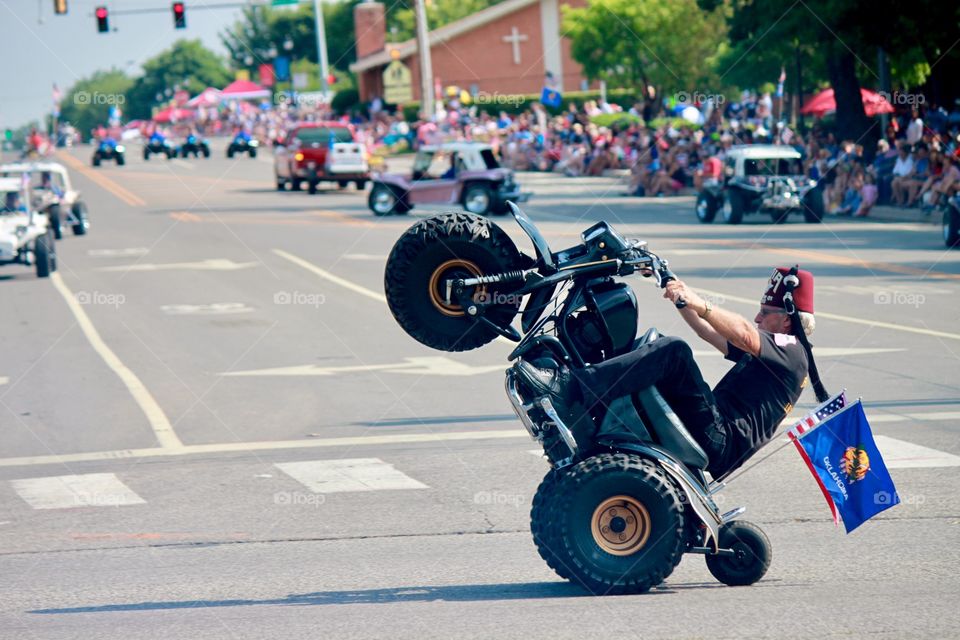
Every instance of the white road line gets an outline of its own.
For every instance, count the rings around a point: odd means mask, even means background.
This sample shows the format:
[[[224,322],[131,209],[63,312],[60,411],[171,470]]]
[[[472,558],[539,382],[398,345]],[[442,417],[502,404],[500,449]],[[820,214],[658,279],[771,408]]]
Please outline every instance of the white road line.
[[[4,376],[0,376],[0,385],[4,385],[9,383],[9,377]]]
[[[279,249],[272,249],[275,254],[285,259],[294,263],[328,281],[341,286],[364,296],[383,303],[387,302],[385,296],[381,293],[371,290],[339,277],[299,257]]]
[[[386,371],[405,374],[452,376],[470,376],[506,369],[504,364],[480,366],[473,366],[441,356],[431,356],[429,357],[407,357],[405,363],[327,367],[312,364],[255,370],[225,372],[219,375],[226,376],[326,376],[338,374],[377,371]]]
[[[135,247],[137,248],[113,249],[92,249],[87,251],[87,254],[92,257],[136,257],[146,255],[149,253],[149,249],[144,247]]]
[[[147,418],[161,448],[176,449],[183,446],[167,417],[152,395],[134,373],[124,365],[112,350],[105,343],[76,297],[66,285],[59,273],[53,273],[50,278],[58,292],[63,297],[81,329],[93,348],[106,364],[121,380]]]
[[[209,259],[196,262],[171,263],[159,264],[139,263],[98,268],[99,271],[149,271],[172,270],[197,270],[230,271],[249,268],[257,266],[257,262],[236,263],[228,259]]]
[[[335,438],[205,444],[199,445],[182,445],[178,447],[117,450],[69,454],[0,458],[0,467],[31,466],[80,462],[159,457],[175,457],[195,454],[240,453],[255,451],[320,448],[396,444],[444,442],[469,440],[529,438],[527,432],[518,425],[517,429],[478,431],[341,437]]]
[[[956,340],[960,340],[960,334],[946,332],[928,329],[859,318],[819,311],[815,313],[818,318],[825,318],[845,322],[905,332]],[[760,300],[746,298],[709,290],[697,288],[697,292],[722,299],[758,306]]]
[[[58,509],[90,506],[103,507],[112,507],[145,503],[145,501],[116,477],[113,473],[94,473],[96,474],[72,475],[12,480],[11,484],[20,497],[35,509]]]
[[[427,486],[395,469],[392,465],[377,458],[321,460],[275,464],[276,467],[315,493],[329,493],[428,488]]]
[[[159,308],[167,315],[216,315],[246,313],[256,311],[252,308],[243,303],[235,303],[190,304],[181,304],[163,305]]]
[[[181,159],[171,159],[171,163],[191,170],[195,167],[193,164]]]
[[[916,468],[949,467],[960,466],[960,457],[952,454],[904,441],[881,435],[876,435],[875,439],[877,446],[881,453],[887,467],[891,469]]]

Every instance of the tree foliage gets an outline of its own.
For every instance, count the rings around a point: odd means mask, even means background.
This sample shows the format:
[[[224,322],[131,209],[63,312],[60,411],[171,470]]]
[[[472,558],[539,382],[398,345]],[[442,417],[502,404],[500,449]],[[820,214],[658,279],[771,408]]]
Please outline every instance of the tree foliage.
[[[726,31],[723,7],[717,7],[710,11],[701,10],[694,0],[591,0],[584,8],[563,7],[563,30],[572,43],[572,55],[583,67],[586,76],[592,80],[605,80],[614,86],[632,88],[651,86],[690,91],[705,91],[714,86],[711,61],[717,57]]]
[[[436,0],[426,3],[426,13],[428,26],[432,30],[468,16],[481,10],[499,3],[503,0]],[[407,2],[400,2],[389,5],[387,11],[388,41],[397,42],[415,37],[416,21],[413,0]]]
[[[85,138],[94,127],[107,122],[111,105],[117,105],[126,114],[129,108],[127,104],[127,94],[135,81],[122,71],[114,69],[109,71],[98,71],[89,76],[78,81],[66,92],[61,101],[60,121],[71,123]]]
[[[127,94],[127,118],[146,118],[150,116],[152,108],[158,104],[157,95],[165,96],[167,90],[183,89],[193,95],[210,86],[221,88],[231,81],[232,77],[224,63],[217,55],[203,46],[199,40],[179,40],[169,49],[146,61],[143,66],[143,74],[135,81]]]

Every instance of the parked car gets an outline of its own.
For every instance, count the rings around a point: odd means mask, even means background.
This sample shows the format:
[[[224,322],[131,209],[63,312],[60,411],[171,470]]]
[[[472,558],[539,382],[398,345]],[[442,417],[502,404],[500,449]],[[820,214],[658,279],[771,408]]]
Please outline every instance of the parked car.
[[[69,224],[74,235],[85,235],[89,229],[89,221],[86,203],[81,198],[81,194],[73,188],[68,171],[62,164],[51,162],[38,162],[36,163],[14,163],[0,165],[0,176],[23,179],[24,176],[28,176],[33,207],[37,212],[45,214],[57,240],[62,239],[62,227]]]
[[[114,160],[119,167],[125,165],[125,147],[112,138],[107,137],[96,144],[95,150],[92,159],[92,165],[98,168],[103,160]]]
[[[0,265],[17,263],[35,267],[37,276],[42,278],[47,277],[57,269],[53,229],[49,226],[47,216],[33,209],[31,202],[31,196],[28,182],[19,177],[0,177]]]
[[[186,158],[192,155],[198,159],[201,155],[207,159],[210,155],[210,149],[207,140],[195,134],[188,134],[179,147],[176,154],[182,158]]]
[[[697,197],[696,213],[700,222],[707,224],[712,222],[718,212],[722,212],[723,220],[729,224],[739,224],[747,214],[768,213],[775,223],[785,223],[791,213],[800,212],[808,223],[820,223],[824,214],[822,191],[817,182],[806,177],[803,172],[800,153],[792,147],[780,145],[739,145],[727,151],[722,178],[718,180],[707,180]]]
[[[351,181],[362,191],[370,177],[368,158],[366,151],[358,140],[352,127],[338,122],[320,122],[316,123],[301,123],[291,130],[283,142],[276,146],[274,156],[276,187],[283,191],[288,183],[293,191],[299,191],[305,182],[310,193],[316,193],[319,182],[334,182],[344,189]]]
[[[151,155],[158,154],[165,155],[169,160],[176,156],[176,150],[170,141],[163,135],[159,133],[154,133],[149,138],[143,148],[143,160],[148,161]]]
[[[257,150],[259,146],[259,141],[243,131],[242,132],[235,135],[226,149],[226,157],[231,160],[235,154],[247,153],[250,158],[255,158],[257,154]]]
[[[529,200],[530,194],[521,192],[515,181],[513,170],[501,167],[490,145],[471,142],[455,142],[438,145],[425,145],[420,148],[415,159],[411,174],[378,173],[374,175],[372,187],[368,202],[370,209],[378,216],[407,212],[416,205],[429,203],[462,205],[468,212],[480,215],[505,213],[509,211],[507,200],[519,203]]]

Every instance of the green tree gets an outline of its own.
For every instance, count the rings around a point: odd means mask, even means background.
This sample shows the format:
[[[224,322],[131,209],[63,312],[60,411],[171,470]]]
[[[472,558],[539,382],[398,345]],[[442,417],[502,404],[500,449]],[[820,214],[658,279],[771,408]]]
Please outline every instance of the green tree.
[[[503,0],[435,0],[426,4],[427,23],[432,30],[463,18],[498,3]],[[396,42],[415,37],[416,23],[414,6],[412,0],[408,3],[394,3],[388,6],[387,11],[388,40]]]
[[[127,94],[135,82],[122,71],[114,69],[109,71],[98,71],[86,78],[79,80],[66,92],[61,101],[60,122],[69,122],[86,138],[92,128],[107,122],[111,105],[118,105],[126,116],[128,112]]]
[[[146,61],[143,66],[143,75],[137,78],[127,95],[127,118],[150,118],[152,108],[158,104],[157,96],[161,96],[161,102],[166,100],[166,91],[181,89],[195,94],[210,86],[221,88],[230,82],[232,77],[224,63],[217,55],[203,46],[199,40],[179,40],[169,49]]]
[[[563,7],[563,30],[572,43],[572,55],[582,66],[587,77],[592,80],[604,80],[616,87],[633,88],[656,87],[658,95],[664,86],[677,90],[707,92],[716,86],[711,66],[724,40],[726,26],[722,8],[718,7],[710,11],[701,10],[694,0],[590,0],[586,7],[578,8]]]
[[[837,103],[836,128],[839,136],[861,141],[869,152],[875,147],[869,143],[881,134],[875,122],[870,122],[864,112],[860,95],[860,87],[882,88],[877,61],[881,47],[890,60],[891,80],[896,87],[911,88],[927,82],[938,66],[943,71],[956,66],[957,56],[955,45],[960,6],[922,0],[904,3],[893,0],[812,0],[788,5],[778,0],[755,0],[734,3],[730,25],[730,47],[719,62],[718,70],[724,78],[749,86],[778,74],[780,65],[795,69],[798,61],[803,67],[804,89],[825,80],[834,88]],[[712,9],[725,0],[700,0],[705,9]]]

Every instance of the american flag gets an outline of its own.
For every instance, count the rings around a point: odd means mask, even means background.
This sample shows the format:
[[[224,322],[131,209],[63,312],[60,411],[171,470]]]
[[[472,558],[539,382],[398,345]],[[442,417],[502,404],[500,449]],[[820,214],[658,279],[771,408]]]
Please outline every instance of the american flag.
[[[817,407],[787,432],[788,437],[794,444],[816,480],[830,507],[835,525],[839,525],[839,513],[835,503],[831,500],[825,487],[814,470],[811,462],[799,439],[803,435],[810,432],[817,425],[825,420],[830,416],[846,406],[845,390]]]

